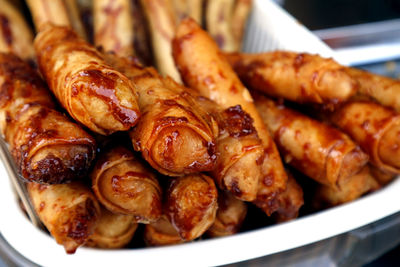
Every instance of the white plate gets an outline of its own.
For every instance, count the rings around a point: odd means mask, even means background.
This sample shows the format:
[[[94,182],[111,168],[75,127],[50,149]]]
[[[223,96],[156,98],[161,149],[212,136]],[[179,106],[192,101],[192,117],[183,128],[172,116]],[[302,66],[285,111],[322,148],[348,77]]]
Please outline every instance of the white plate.
[[[28,259],[42,266],[115,266],[123,265],[150,266],[162,266],[166,265],[181,266],[202,266],[219,265],[242,261],[264,256],[298,247],[341,234],[378,220],[400,211],[400,178],[385,188],[351,203],[297,219],[291,222],[221,238],[194,242],[186,244],[155,248],[108,250],[81,248],[73,255],[66,255],[62,246],[57,245],[51,237],[37,229],[29,222],[20,209],[4,168],[0,163],[0,209],[1,213],[0,226],[0,232],[9,244]],[[245,43],[245,49],[250,50],[256,47],[249,42],[251,38],[258,38],[260,44],[256,46],[261,49],[266,36],[276,39],[272,42],[290,44],[284,48],[299,51],[307,51],[315,53],[320,53],[326,56],[334,56],[332,51],[271,1],[267,0],[256,0],[250,24],[252,28]],[[273,30],[280,26],[280,31]]]

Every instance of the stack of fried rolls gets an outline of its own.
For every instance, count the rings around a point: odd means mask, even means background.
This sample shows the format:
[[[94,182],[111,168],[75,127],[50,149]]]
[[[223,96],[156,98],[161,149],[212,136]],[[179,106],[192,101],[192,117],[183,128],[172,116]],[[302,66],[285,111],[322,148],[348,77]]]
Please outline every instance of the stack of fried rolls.
[[[5,0],[0,2],[0,67],[0,129],[26,185],[34,207],[44,225],[57,242],[70,254],[81,246],[114,249],[130,246],[141,237],[148,246],[177,244],[202,238],[223,237],[239,232],[252,211],[250,205],[258,206],[272,224],[295,219],[302,214],[301,207],[305,204],[317,210],[352,201],[391,182],[400,171],[400,148],[399,81],[341,65],[333,60],[311,54],[286,51],[274,51],[257,54],[238,53],[252,0],[187,1],[175,0],[101,0],[87,1],[65,0],[27,0],[37,32],[36,38],[21,14]],[[89,9],[93,20],[93,29],[84,28],[80,18]],[[301,188],[314,182],[312,188]],[[293,175],[286,168],[294,168]]]

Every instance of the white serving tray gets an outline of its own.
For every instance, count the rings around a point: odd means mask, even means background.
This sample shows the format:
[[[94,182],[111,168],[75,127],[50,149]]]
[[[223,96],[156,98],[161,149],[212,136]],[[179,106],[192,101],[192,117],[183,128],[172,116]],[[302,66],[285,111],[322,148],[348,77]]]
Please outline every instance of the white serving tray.
[[[220,265],[243,261],[284,251],[312,243],[347,232],[383,218],[400,211],[400,179],[396,180],[386,187],[374,193],[348,204],[333,208],[297,219],[291,222],[237,234],[233,236],[200,241],[179,245],[155,248],[106,250],[83,248],[79,248],[75,255],[67,255],[62,246],[56,244],[52,238],[32,225],[21,211],[4,168],[0,163],[0,233],[12,247],[26,258],[35,263],[42,266],[132,266],[211,266]],[[299,51],[306,51],[334,57],[334,53],[325,45],[270,0],[256,0],[250,21],[244,48],[247,51],[262,51],[266,41],[273,38],[272,42],[276,42],[275,48],[282,48]]]

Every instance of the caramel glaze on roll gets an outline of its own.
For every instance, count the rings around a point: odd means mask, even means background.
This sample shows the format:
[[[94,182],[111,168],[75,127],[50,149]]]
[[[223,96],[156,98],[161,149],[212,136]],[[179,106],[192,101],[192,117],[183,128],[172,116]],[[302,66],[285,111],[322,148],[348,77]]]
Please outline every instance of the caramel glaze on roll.
[[[281,105],[261,95],[255,95],[255,103],[265,123],[274,137],[276,143],[286,162],[311,178],[320,183],[336,188],[340,185],[342,180],[346,180],[350,176],[360,171],[368,161],[368,156],[345,134],[334,128]]]
[[[191,19],[184,19],[178,27],[175,38],[173,41],[173,56],[184,81],[190,87],[219,104],[223,108],[227,108],[238,105],[252,117],[256,131],[263,144],[264,154],[262,165],[262,176],[259,183],[259,187],[256,200],[253,202],[270,216],[277,208],[275,199],[279,193],[285,189],[287,177],[280,157],[278,151],[254,105],[253,100],[248,91],[243,85],[232,69],[217,45],[207,33],[203,30]]]
[[[39,67],[49,86],[59,101],[72,117],[95,132],[102,134],[110,134],[114,132],[128,130],[138,122],[139,114],[136,91],[131,83],[125,76],[109,67],[98,52],[69,28],[47,24],[44,30],[39,33],[35,40],[35,47],[38,58]]]
[[[220,189],[228,191],[237,198],[244,201],[253,201],[257,195],[259,180],[262,176],[261,164],[264,156],[264,150],[261,142],[253,125],[253,120],[250,115],[243,111],[240,105],[228,108],[223,110],[213,101],[204,97],[196,95],[196,92],[189,91],[195,96],[198,103],[214,117],[218,124],[219,128],[219,135],[216,141],[216,149],[218,156],[216,168],[209,173],[213,177]]]
[[[33,41],[33,35],[31,30],[22,16],[14,7],[5,0],[0,0],[0,4],[1,8],[0,13],[0,52],[6,52],[13,53],[25,60],[34,60],[34,51],[32,43]]]
[[[316,189],[316,193],[313,200],[313,206],[317,208],[324,208],[334,206],[352,201],[356,199],[369,192],[377,190],[380,186],[371,174],[368,166],[365,166],[361,171],[340,184],[340,189],[335,189],[327,186],[321,185]]]
[[[118,213],[133,215],[136,222],[143,223],[149,223],[157,221],[161,215],[161,188],[153,172],[144,166],[142,162],[136,158],[131,151],[121,146],[117,146],[103,153],[96,164],[91,175],[92,181],[92,187],[96,196],[103,205],[111,211]]]
[[[71,122],[68,118],[55,110],[53,101],[41,78],[29,65],[13,55],[0,53],[0,127],[3,135],[10,146],[10,150],[23,177],[30,181],[34,181],[42,183],[63,183],[82,178],[86,174],[95,155],[95,140],[76,124]]]
[[[247,212],[247,205],[242,201],[236,198],[231,194],[227,192],[219,192],[218,199],[218,208],[215,221],[212,225],[207,231],[207,235],[214,237],[226,236],[234,234],[238,232],[246,216]]]
[[[301,103],[336,104],[347,100],[356,93],[358,84],[346,73],[345,68],[330,58],[323,58],[317,55],[313,55],[305,53],[299,53],[283,51],[276,51],[258,54],[242,54],[238,53],[226,54],[226,57],[242,81],[250,88],[254,90],[260,91],[273,97],[282,98]]]
[[[145,225],[144,236],[143,234],[144,240],[147,246],[159,246],[177,244],[185,242],[180,236],[177,231],[168,219],[166,215],[162,215],[160,219],[154,223]]]
[[[279,223],[289,221],[294,219],[298,217],[300,208],[302,207],[304,203],[303,190],[296,180],[290,172],[288,172],[288,179],[286,188],[278,197],[279,207],[277,211],[273,215],[274,220]]]
[[[138,226],[134,219],[134,216],[130,215],[125,215],[121,214],[113,213],[102,207],[100,217],[97,225],[95,229],[93,234],[89,236],[88,240],[85,244],[85,246],[111,249],[116,248],[121,248],[127,245],[131,240],[135,233]]]
[[[89,189],[81,183],[77,182],[57,185],[43,185],[35,183],[28,183],[27,188],[32,202],[39,217],[50,233],[55,239],[58,244],[63,245],[67,253],[71,254],[75,252],[77,248],[85,243],[96,227],[100,216],[100,207],[95,197]]]
[[[168,188],[166,195],[166,200],[165,213],[172,224],[178,232],[182,239],[187,241],[196,239],[204,233],[214,222],[218,205],[218,192],[212,179],[204,174],[195,174],[173,179]]]
[[[395,173],[389,172],[381,169],[372,165],[369,166],[371,174],[375,179],[381,186],[384,186],[392,181],[398,175]]]
[[[333,113],[331,118],[331,122],[341,129],[360,145],[365,152],[369,155],[371,164],[387,172],[400,173],[400,115],[393,110],[372,102],[364,101],[355,101],[349,102]]]
[[[120,58],[107,54],[107,60],[111,65],[124,74],[135,84],[139,94],[139,107],[143,114],[137,126],[130,133],[135,150],[140,151],[147,162],[160,173],[171,176],[176,176],[210,170],[214,169],[217,158],[215,148],[215,138],[218,133],[218,126],[212,117],[200,107],[186,89],[168,78],[163,78],[152,68],[145,68],[136,63],[134,59]]]

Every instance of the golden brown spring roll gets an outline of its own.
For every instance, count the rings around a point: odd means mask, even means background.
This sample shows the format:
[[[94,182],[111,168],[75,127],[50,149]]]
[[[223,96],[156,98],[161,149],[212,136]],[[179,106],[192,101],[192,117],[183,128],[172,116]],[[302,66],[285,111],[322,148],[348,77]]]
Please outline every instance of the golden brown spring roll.
[[[257,195],[259,180],[262,176],[261,164],[264,156],[264,151],[262,143],[258,136],[253,124],[253,120],[247,113],[243,111],[239,105],[222,110],[216,103],[202,96],[197,96],[196,99],[198,103],[214,117],[218,124],[219,128],[219,135],[216,140],[216,149],[218,156],[216,168],[209,173],[214,179],[220,189],[228,191],[237,198],[244,201],[253,201]],[[193,95],[197,95],[194,91]]]
[[[130,133],[135,150],[140,151],[145,159],[154,168],[164,175],[175,176],[213,170],[216,162],[215,139],[218,133],[218,127],[210,115],[206,113],[182,87],[170,79],[164,79],[152,68],[145,68],[135,63],[135,61],[107,55],[110,64],[123,73],[135,84],[139,94],[139,105],[143,115],[138,124]]]
[[[182,239],[188,241],[196,239],[204,233],[214,222],[218,205],[218,192],[212,179],[204,174],[196,174],[175,178],[170,184],[166,194],[166,201],[165,212],[169,220],[178,232]]]
[[[151,35],[153,53],[156,67],[160,72],[164,76],[168,75],[173,78],[176,82],[180,83],[181,81],[180,75],[175,65],[171,54],[172,52],[172,48],[171,43],[174,35],[176,24],[173,12],[172,3],[168,0],[141,0],[142,7],[146,15]]]
[[[21,173],[26,180],[44,183],[63,183],[82,178],[86,174],[95,155],[96,148],[94,139],[76,124],[71,122],[68,118],[55,110],[52,98],[38,74],[25,62],[13,55],[0,53],[0,126],[2,134],[10,146],[10,150]]]
[[[397,177],[397,174],[386,171],[372,165],[369,166],[371,174],[380,185],[383,186],[389,183],[395,178]]]
[[[98,223],[94,230],[93,234],[89,236],[88,240],[85,244],[85,246],[92,247],[112,249],[115,248],[121,248],[125,246],[129,243],[136,231],[138,225],[135,221],[134,216],[130,215],[127,215],[112,213],[102,206],[101,210],[101,214],[99,218]]]
[[[1,5],[0,14],[0,52],[13,53],[21,58],[25,60],[33,60],[34,58],[33,39],[33,35],[31,30],[22,16],[14,7],[5,0],[0,0],[0,7]]]
[[[349,177],[359,172],[368,161],[368,156],[348,136],[336,129],[328,125],[312,119],[302,114],[278,104],[275,102],[261,95],[255,95],[255,103],[265,123],[269,129],[286,163],[318,182],[325,185],[336,188],[345,180]]]
[[[149,223],[157,221],[161,215],[161,205],[162,195],[160,186],[153,172],[145,167],[141,161],[136,158],[131,151],[121,146],[118,146],[103,153],[97,162],[91,174],[93,191],[100,202],[109,210],[113,212],[118,213],[133,215],[136,222],[143,223]]]
[[[141,5],[140,0],[132,0],[132,16],[134,33],[133,40],[134,49],[134,53],[140,60],[145,66],[151,66],[153,61],[150,41],[150,37],[149,28]]]
[[[144,232],[144,240],[147,246],[159,246],[177,244],[184,242],[177,231],[168,219],[166,215],[163,215],[159,220],[151,224],[146,224]]]
[[[214,0],[212,1],[207,1],[205,18],[206,16],[206,28],[210,35],[211,35],[222,51],[231,52],[238,51],[239,48],[234,36],[232,28],[232,23],[236,23],[232,19],[233,10],[235,2],[235,0]]]
[[[381,104],[385,106],[390,107],[399,112],[400,110],[400,81],[395,79],[375,74],[362,70],[354,68],[346,68],[346,72],[354,79],[359,83],[359,93],[367,96],[372,98]]]
[[[64,0],[69,19],[71,26],[79,36],[80,36],[86,40],[89,40],[87,36],[87,33],[84,27],[83,23],[81,19],[81,14],[79,8],[78,0]],[[68,26],[66,25],[65,25],[63,26]]]
[[[203,0],[172,0],[176,21],[179,21],[186,17],[190,17],[194,19],[198,24],[201,24],[202,20],[202,18]]]
[[[232,33],[237,46],[239,51],[240,51],[242,44],[245,29],[246,29],[247,20],[252,7],[252,0],[236,0],[235,3],[231,20],[232,29]]]
[[[82,39],[69,28],[47,24],[46,29],[39,33],[35,40],[35,47],[38,58],[39,67],[50,88],[59,101],[73,118],[95,132],[102,134],[110,134],[116,131],[128,130],[136,124],[140,115],[137,100],[137,94],[133,85],[125,76],[108,66],[104,61],[100,53]]]
[[[32,15],[33,21],[38,32],[42,29],[46,23],[52,23],[56,25],[72,27],[70,20],[68,16],[68,11],[66,6],[64,0],[26,0],[26,2]]]
[[[357,82],[346,73],[345,68],[330,58],[323,58],[317,55],[284,51],[276,51],[258,54],[242,54],[238,53],[226,54],[227,59],[242,81],[250,88],[267,94],[273,97],[282,98],[301,103],[336,104],[347,100],[357,92]]]
[[[285,191],[280,194],[277,199],[279,206],[278,210],[273,214],[274,219],[279,223],[289,221],[294,219],[298,217],[300,208],[304,205],[303,191],[301,187],[294,178],[292,174],[288,173],[288,177],[287,184]]]
[[[72,182],[74,183],[55,185],[42,185],[35,183],[28,183],[27,188],[32,202],[39,217],[50,233],[54,238],[58,244],[63,245],[68,254],[74,253],[78,247],[82,245],[87,241],[89,236],[93,233],[98,221],[100,217],[100,207],[95,197],[88,187],[78,182]]]
[[[173,42],[173,52],[174,58],[185,82],[188,86],[196,90],[202,95],[207,97],[214,101],[224,108],[228,108],[236,105],[240,105],[244,111],[248,113],[254,121],[254,126],[257,131],[259,138],[262,140],[264,149],[264,159],[262,163],[262,175],[255,204],[262,209],[269,215],[277,208],[273,200],[279,193],[285,189],[287,176],[284,170],[283,165],[276,147],[254,105],[252,97],[236,75],[212,38],[204,31],[191,19],[186,19],[182,21],[177,30],[176,36]]]
[[[242,201],[236,198],[231,194],[227,192],[219,192],[218,199],[218,208],[215,220],[211,227],[207,230],[207,234],[212,237],[217,237],[226,236],[234,234],[238,232],[246,216],[247,212],[247,205]]]
[[[129,56],[133,55],[133,39],[134,33],[133,24],[131,0],[93,0],[94,24],[94,40],[96,46],[101,46],[106,51],[112,51],[121,56]]]
[[[327,186],[321,185],[316,189],[316,193],[313,200],[313,206],[317,208],[334,206],[352,201],[356,199],[369,192],[375,191],[380,187],[371,174],[367,165],[359,172],[348,179],[343,181],[340,185],[340,189],[336,189]]]
[[[400,115],[391,109],[383,107],[376,103],[365,101],[355,101],[347,103],[334,113],[331,118],[332,123],[349,135],[354,141],[358,143],[365,152],[369,155],[371,163],[377,167],[388,172],[396,173],[400,173]]]

